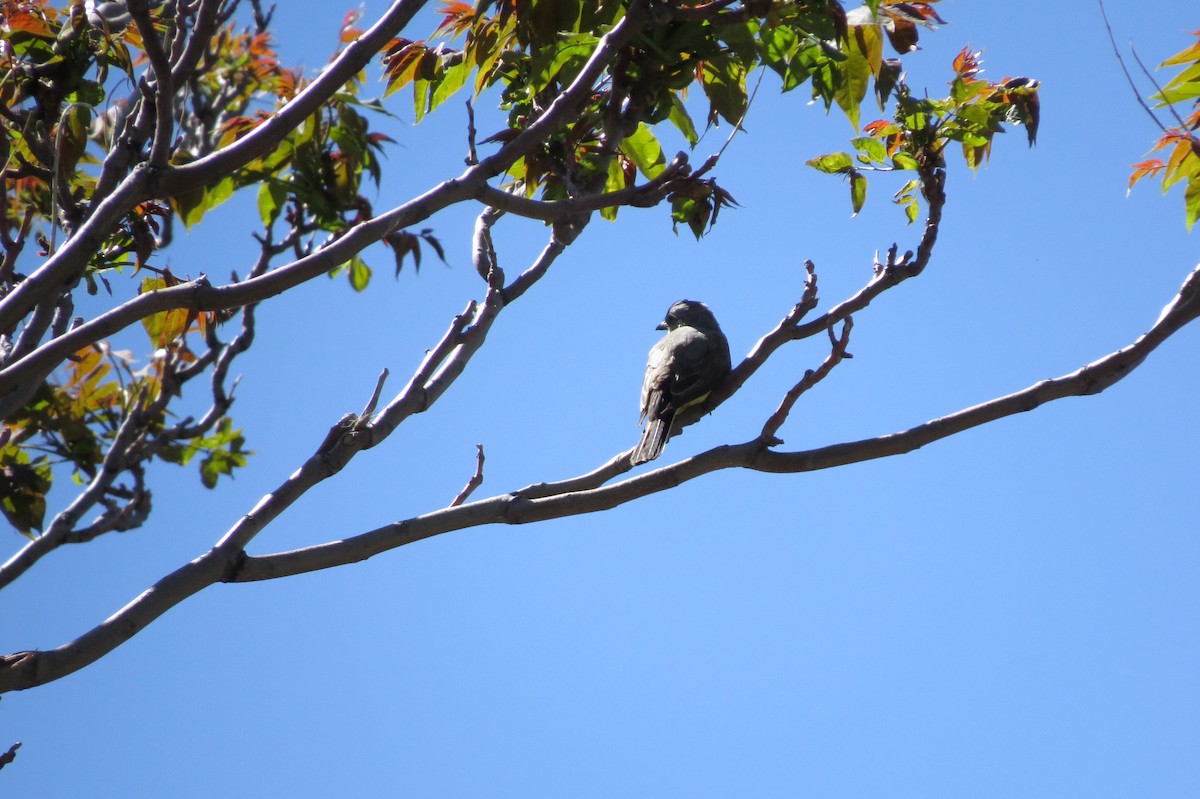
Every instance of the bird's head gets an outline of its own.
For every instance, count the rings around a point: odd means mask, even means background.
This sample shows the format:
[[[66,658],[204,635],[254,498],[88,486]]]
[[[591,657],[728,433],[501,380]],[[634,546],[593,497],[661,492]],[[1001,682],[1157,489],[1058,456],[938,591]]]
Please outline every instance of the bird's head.
[[[703,303],[698,301],[685,299],[675,302],[669,309],[663,322],[658,325],[656,329],[663,330],[674,330],[682,325],[704,330],[718,329],[718,325],[710,309]]]

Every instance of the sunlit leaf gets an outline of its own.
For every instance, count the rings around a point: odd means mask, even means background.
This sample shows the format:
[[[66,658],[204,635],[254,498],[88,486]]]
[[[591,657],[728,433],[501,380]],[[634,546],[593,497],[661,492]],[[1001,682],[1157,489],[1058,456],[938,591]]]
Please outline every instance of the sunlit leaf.
[[[1200,178],[1193,177],[1189,182],[1185,192],[1185,203],[1186,227],[1190,231],[1197,220],[1200,216]]]
[[[698,142],[699,138],[696,128],[682,101],[678,95],[671,93],[670,98],[671,107],[668,116],[669,121],[683,134],[689,145],[693,146]]]
[[[623,140],[620,145],[620,151],[635,164],[643,175],[650,179],[658,176],[664,170],[666,161],[660,144],[649,128],[645,123],[640,123],[633,134]]]
[[[613,157],[609,161],[604,191],[607,193],[621,190],[626,187],[625,175],[619,159]],[[619,209],[616,205],[600,209],[601,217],[607,221],[615,221]]]
[[[863,158],[864,163],[874,163],[879,164],[886,163],[888,159],[886,148],[883,143],[876,139],[871,137],[857,137],[851,140],[851,144],[859,151]]]
[[[363,291],[368,285],[372,272],[363,259],[356,254],[351,260],[349,264],[348,276],[350,284],[355,291]]]
[[[853,160],[849,154],[840,152],[823,155],[807,160],[805,164],[827,174],[847,173],[852,169]]]
[[[164,347],[180,338],[186,331],[189,326],[190,310],[181,308],[177,308],[156,313],[143,319],[142,323],[155,349]],[[144,294],[175,285],[162,278],[144,278],[141,284],[140,293]]]
[[[861,211],[865,204],[867,192],[867,179],[861,172],[852,169],[849,174],[850,182],[850,189],[853,213],[855,216]]]
[[[288,193],[286,187],[277,180],[264,180],[259,189],[257,200],[257,206],[263,226],[270,226],[277,217],[287,200]]]

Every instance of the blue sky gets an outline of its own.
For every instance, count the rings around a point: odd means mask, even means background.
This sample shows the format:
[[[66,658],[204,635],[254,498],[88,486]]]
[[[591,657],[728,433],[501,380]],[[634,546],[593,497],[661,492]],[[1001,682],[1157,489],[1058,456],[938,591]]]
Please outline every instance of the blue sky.
[[[895,458],[800,476],[720,472],[609,512],[523,527],[485,527],[439,537],[345,568],[263,584],[218,586],[190,599],[99,663],[65,679],[0,701],[0,743],[24,741],[16,761],[0,773],[2,793],[48,796],[469,796],[1180,797],[1200,795],[1199,538],[1191,509],[1198,473],[1194,419],[1200,327],[1176,335],[1127,380],[1097,397],[1064,400]],[[1029,75],[1043,80],[1043,121],[1036,149],[1011,130],[977,176],[952,158],[944,230],[931,267],[857,316],[848,360],[800,403],[779,435],[795,450],[894,432],[1077,368],[1130,342],[1148,327],[1198,259],[1197,235],[1184,232],[1182,197],[1145,183],[1126,198],[1129,164],[1141,159],[1157,133],[1124,84],[1094,4],[941,2],[947,24],[907,61],[911,84],[939,94],[961,46],[983,49],[988,76]],[[897,186],[873,182],[867,210],[852,220],[845,186],[802,165],[810,156],[845,147],[850,125],[767,80],[717,176],[740,203],[702,243],[672,233],[665,209],[622,213],[616,225],[596,220],[539,285],[506,311],[472,366],[443,400],[297,504],[253,544],[259,554],[343,537],[446,505],[473,471],[476,442],[488,452],[483,497],[588,471],[636,442],[640,375],[664,309],[681,296],[709,302],[739,357],[800,297],[805,257],[817,262],[825,308],[868,281],[874,251],[917,240],[887,199]],[[337,417],[362,407],[385,366],[394,392],[482,283],[469,264],[470,207],[431,220],[449,258],[393,278],[387,252],[367,253],[378,274],[366,294],[321,279],[264,308],[233,412],[257,456],[217,492],[204,492],[193,470],[160,469],[147,528],[58,553],[0,595],[0,649],[56,647],[114,612],[164,573],[198,555],[308,457]],[[457,101],[414,128],[407,91],[387,100],[399,115],[376,208],[387,208],[463,168],[466,113]],[[786,389],[826,354],[816,338],[782,351],[739,395],[667,446],[666,460],[753,438]],[[177,274],[246,272],[253,254],[253,205],[233,203],[175,245],[168,257]],[[1189,44],[1200,20],[1191,1],[1109,5],[1116,36],[1152,65]],[[279,4],[279,48],[285,63],[325,64],[345,9],[332,4]],[[545,243],[541,224],[503,219],[496,240],[502,265],[517,270]],[[696,163],[725,141],[721,129],[698,145]],[[481,134],[500,124],[480,107]]]

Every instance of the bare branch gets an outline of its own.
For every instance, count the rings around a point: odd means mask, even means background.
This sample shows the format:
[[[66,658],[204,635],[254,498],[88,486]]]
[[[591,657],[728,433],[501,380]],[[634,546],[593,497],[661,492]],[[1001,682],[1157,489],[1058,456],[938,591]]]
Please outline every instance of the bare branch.
[[[1174,332],[1200,316],[1200,266],[1196,268],[1152,328],[1132,344],[1063,377],[1043,381],[1022,390],[894,434],[799,452],[775,452],[758,439],[738,445],[723,446],[608,486],[536,497],[518,493],[500,495],[454,508],[444,509],[326,544],[270,555],[245,558],[231,577],[235,582],[270,579],[357,562],[388,550],[443,533],[486,524],[521,524],[605,510],[647,495],[671,489],[684,482],[720,469],[737,467],[777,473],[807,472],[906,453],[957,433],[1067,397],[1096,394],[1125,377]]]
[[[489,207],[481,211],[476,220],[473,236],[473,245],[472,260],[477,272],[485,282],[490,282],[489,277],[499,266],[491,234],[491,229],[503,213],[495,208]]]
[[[363,410],[359,415],[360,423],[365,424],[369,422],[376,408],[386,381],[389,375],[389,370],[384,367],[377,381],[376,387]]]
[[[303,493],[311,479],[327,470],[325,445],[276,492],[267,495],[213,549],[159,581],[131,603],[81,637],[54,650],[20,652],[0,658],[0,692],[28,688],[60,678],[92,662],[123,643],[167,610],[216,581],[238,582],[270,579],[357,562],[405,544],[447,532],[487,524],[520,524],[604,510],[658,492],[719,469],[738,467],[770,472],[805,472],[905,453],[953,434],[1066,397],[1096,394],[1125,377],[1173,333],[1200,316],[1200,268],[1196,267],[1150,329],[1132,344],[1061,378],[1043,381],[1025,389],[894,434],[804,451],[783,453],[770,450],[760,439],[715,449],[608,486],[536,498],[517,494],[507,494],[437,511],[326,544],[253,558],[244,554],[243,545]],[[338,442],[350,435],[354,416],[350,415],[331,430],[326,442]]]
[[[305,463],[243,517],[208,552],[163,578],[122,610],[76,640],[53,651],[0,656],[0,693],[57,679],[83,667],[110,652],[179,602],[217,581],[228,581],[245,555],[244,548],[253,538],[315,485],[340,471],[357,453],[381,442],[408,416],[425,410],[447,390],[483,343],[498,313],[543,275],[565,245],[552,239],[536,262],[507,288],[490,286],[483,304],[470,303],[464,312],[456,317],[438,345],[428,354],[402,392],[367,425],[356,414],[347,414],[332,426],[312,456]]]
[[[1154,77],[1152,72],[1147,68],[1140,58],[1135,49],[1131,47],[1131,53],[1140,70],[1156,91],[1160,97],[1163,96],[1163,88]],[[1166,103],[1167,108],[1179,127],[1182,129],[1187,129],[1187,124],[1177,111],[1173,103]],[[1166,128],[1161,128],[1165,132]]]
[[[219,11],[223,0],[201,0],[195,24],[183,50],[172,63],[172,81],[174,85],[180,85],[190,77],[219,23]]]
[[[1156,128],[1162,131],[1166,129],[1142,97],[1126,65],[1116,42],[1103,0],[1097,0],[1114,55],[1135,97],[1136,101],[1152,120]]]
[[[804,377],[788,391],[777,409],[766,422],[758,439],[768,446],[777,446],[784,443],[777,435],[779,428],[783,425],[799,397],[825,378],[842,360],[851,357],[846,350],[849,340],[849,335],[853,325],[852,317],[847,316],[842,323],[842,334],[836,337],[830,327],[831,352],[816,370],[806,370]]]
[[[149,163],[153,169],[165,169],[171,152],[174,124],[173,115],[174,85],[171,67],[145,3],[137,2],[128,5],[128,10],[136,26],[152,69],[153,81],[142,78],[143,99],[155,109],[155,129]]]
[[[630,457],[635,448],[631,448],[615,456],[598,468],[586,474],[553,483],[537,483],[518,490],[516,493],[530,499],[535,499],[581,491],[596,488],[607,483],[618,475],[626,473],[632,469]]]
[[[455,507],[463,504],[470,495],[483,483],[484,448],[482,444],[476,444],[477,452],[475,472],[457,496],[450,502],[449,507]]]
[[[923,189],[928,205],[923,233],[915,254],[907,250],[902,256],[898,256],[898,247],[894,244],[889,250],[887,260],[876,268],[876,276],[859,292],[820,316],[794,329],[791,336],[797,339],[806,338],[822,332],[851,314],[860,311],[883,292],[921,273],[928,263],[937,240],[946,196],[944,191],[945,173],[942,168],[928,164],[919,169]]]
[[[475,125],[474,113],[472,101],[469,97],[465,102],[468,118],[467,130],[468,152],[465,162],[469,167],[478,164],[478,157],[476,145],[476,139],[477,131]]]
[[[0,768],[2,768],[15,760],[16,751],[22,746],[21,742],[16,742],[10,746],[6,752],[0,755]]]

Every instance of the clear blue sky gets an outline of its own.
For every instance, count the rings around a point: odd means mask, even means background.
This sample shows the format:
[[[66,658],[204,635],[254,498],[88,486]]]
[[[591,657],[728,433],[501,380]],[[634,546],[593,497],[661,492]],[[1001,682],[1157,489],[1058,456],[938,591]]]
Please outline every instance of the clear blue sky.
[[[24,741],[15,763],[0,772],[2,796],[793,797],[1200,797],[1200,542],[1194,510],[1200,440],[1194,422],[1200,326],[1178,334],[1126,381],[1097,397],[1065,400],[902,456],[822,473],[783,476],[725,471],[605,513],[524,527],[487,527],[439,537],[351,567],[263,584],[214,587],[186,602],[108,657],[72,677],[0,701],[0,745]],[[944,1],[938,9],[948,21],[908,62],[911,85],[942,92],[953,54],[965,44],[984,51],[989,76],[1028,74],[1044,81],[1040,144],[1030,151],[1019,129],[998,140],[991,165],[975,176],[953,158],[943,236],[931,268],[857,317],[850,360],[799,404],[781,435],[794,450],[893,432],[1072,370],[1129,342],[1150,325],[1200,256],[1200,232],[1184,233],[1182,198],[1147,183],[1125,198],[1128,164],[1142,159],[1156,133],[1124,84],[1093,3]],[[684,295],[710,303],[738,357],[799,298],[804,258],[816,261],[826,308],[866,282],[875,250],[916,241],[878,182],[861,217],[851,220],[846,187],[803,166],[805,158],[844,146],[850,126],[768,81],[717,175],[740,203],[701,244],[673,234],[663,208],[594,222],[545,280],[508,310],[452,394],[293,508],[252,546],[257,554],[343,537],[445,505],[471,474],[477,441],[488,453],[482,497],[589,470],[636,442],[640,374],[665,307]],[[235,480],[205,493],[193,471],[159,470],[151,525],[57,554],[0,596],[0,650],[56,647],[115,611],[164,573],[199,554],[309,455],[338,416],[361,408],[385,366],[395,392],[453,315],[483,288],[469,263],[470,208],[432,220],[451,260],[391,279],[389,254],[376,252],[377,280],[364,295],[323,279],[264,309],[233,412],[257,454]],[[377,208],[387,208],[463,168],[465,113],[457,100],[421,126],[396,125]],[[668,460],[754,436],[784,390],[826,354],[816,338],[782,353],[735,398],[667,447]],[[168,259],[178,274],[246,272],[253,254],[251,205],[235,205],[174,245]],[[1200,20],[1194,0],[1109,4],[1116,35],[1152,65],[1187,45]],[[284,62],[326,63],[344,7],[281,2],[276,13]],[[505,220],[496,233],[502,264],[517,270],[544,242],[540,224]],[[699,145],[697,163],[725,140],[721,130]],[[411,122],[408,91],[388,103]],[[481,134],[498,118],[480,110]]]

